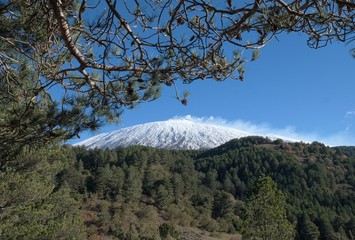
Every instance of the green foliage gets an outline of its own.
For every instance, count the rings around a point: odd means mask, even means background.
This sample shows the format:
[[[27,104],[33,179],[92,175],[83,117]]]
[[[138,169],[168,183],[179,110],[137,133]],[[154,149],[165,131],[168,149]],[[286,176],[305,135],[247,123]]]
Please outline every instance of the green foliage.
[[[0,140],[2,144],[0,146],[0,168],[4,169],[8,164],[20,150],[23,146],[40,146],[48,143],[52,144],[62,140],[71,138],[77,135],[81,131],[85,129],[96,129],[98,126],[96,119],[86,114],[84,108],[77,107],[71,109],[63,108],[59,109],[57,103],[52,100],[51,96],[47,93],[42,93],[39,97],[37,92],[35,78],[39,78],[33,70],[29,68],[26,62],[22,62],[16,71],[11,72],[10,76],[6,76],[0,69]],[[10,86],[8,78],[12,81]]]
[[[320,233],[320,239],[323,240],[333,240],[337,239],[336,235],[335,235],[333,227],[330,222],[329,217],[325,216],[326,215],[322,215],[317,218],[316,223],[319,229]]]
[[[260,55],[259,49],[255,49],[252,53],[252,56],[251,61],[254,61],[258,59]]]
[[[172,192],[172,187],[168,187],[164,184],[159,184],[158,188],[157,186],[155,201],[156,201],[156,205],[158,208],[163,209],[167,208],[170,203],[172,203],[173,199]]]
[[[270,177],[260,177],[254,187],[250,197],[246,203],[245,208],[243,227],[243,239],[251,239],[278,240],[294,239],[294,226],[290,223],[288,221],[286,217],[285,200],[284,195],[277,189],[276,185]]]
[[[305,239],[306,240],[315,240],[319,239],[320,233],[318,228],[310,219],[308,215],[304,214],[303,214],[302,218],[299,219],[298,224],[298,234],[297,239],[301,240]]]
[[[164,223],[159,226],[159,234],[160,236],[163,240],[168,239],[176,239],[176,240],[180,239],[178,232],[175,229],[173,225],[165,223]]]
[[[139,171],[133,166],[131,166],[126,169],[126,176],[124,186],[123,185],[124,191],[124,198],[125,196],[127,202],[137,202],[140,200],[142,191],[142,176],[141,178]]]
[[[215,219],[224,218],[229,219],[233,217],[234,213],[234,199],[233,195],[223,191],[217,191],[214,195],[212,210],[212,217]]]
[[[138,238],[156,235],[161,222],[157,219],[183,226],[196,227],[212,232],[221,231],[233,233],[241,230],[242,217],[250,191],[261,176],[268,175],[272,177],[280,190],[275,190],[275,184],[267,185],[277,200],[272,203],[278,205],[276,209],[282,220],[287,215],[287,219],[295,225],[297,220],[297,239],[316,238],[327,234],[350,238],[352,226],[351,218],[354,214],[354,192],[349,188],[354,171],[355,155],[350,148],[330,148],[318,143],[307,144],[299,143],[286,143],[280,140],[274,141],[258,137],[250,137],[229,142],[217,148],[205,151],[177,151],[161,150],[136,146],[114,150],[71,148],[67,150],[76,153],[78,164],[71,162],[71,167],[85,179],[84,197],[86,204],[95,201],[96,197],[108,202],[110,220],[105,220],[107,213],[100,214],[101,210],[93,206],[84,205],[86,210],[96,212],[99,219],[89,225],[94,229],[106,229],[105,234],[123,234],[127,236],[131,231]],[[272,214],[274,209],[267,208],[265,215]],[[105,228],[97,223],[109,222]],[[320,221],[325,214],[329,220]],[[307,218],[301,217],[307,212]],[[79,171],[80,165],[85,169]],[[127,219],[124,223],[119,219]],[[72,186],[71,180],[67,185]]]
[[[352,239],[354,229],[354,191],[350,188],[355,165],[355,157],[351,148],[328,148],[321,144],[288,143],[256,137],[251,137],[232,141],[215,149],[204,151],[178,151],[162,150],[136,146],[114,150],[90,149],[79,147],[50,148],[45,150],[29,150],[16,160],[12,160],[12,168],[8,168],[3,177],[6,181],[1,185],[2,191],[10,194],[0,194],[0,204],[10,203],[14,206],[26,206],[32,195],[38,198],[31,214],[42,208],[40,202],[46,202],[49,197],[61,193],[65,193],[60,206],[77,217],[78,208],[72,197],[80,202],[81,215],[86,227],[88,237],[113,236],[119,239],[159,239],[159,226],[164,223],[172,224],[182,237],[184,233],[176,226],[195,227],[212,232],[240,232],[243,226],[241,218],[244,212],[259,211],[258,216],[271,217],[278,213],[279,218],[286,221],[285,217],[297,225],[296,239],[330,239],[335,236]],[[274,183],[267,182],[257,185],[258,179],[264,175],[272,176]],[[14,213],[9,211],[5,223],[11,222],[9,216]],[[258,186],[253,195],[249,194],[254,185]],[[18,191],[10,191],[10,186],[18,186]],[[262,201],[269,195],[273,201]],[[254,224],[263,223],[260,217]],[[258,191],[274,194],[257,194]],[[23,220],[23,226],[31,227]],[[70,188],[70,198],[66,188]],[[250,204],[259,200],[258,204]],[[70,208],[65,202],[72,204]]]
[[[256,137],[232,141],[218,148],[205,152],[160,150],[138,147],[115,150],[87,150],[83,148],[57,148],[56,144],[79,134],[85,130],[94,130],[103,122],[118,121],[124,109],[131,109],[141,103],[158,99],[163,84],[176,87],[174,82],[179,79],[187,83],[200,79],[213,78],[219,82],[237,73],[240,80],[244,79],[244,63],[259,58],[259,49],[277,34],[286,31],[304,32],[310,36],[308,44],[313,47],[325,46],[332,38],[346,40],[345,36],[351,36],[355,16],[348,2],[345,9],[336,1],[337,7],[328,7],[327,1],[308,1],[300,7],[298,0],[280,5],[278,1],[266,1],[251,8],[242,4],[235,9],[231,0],[227,9],[216,4],[201,2],[176,2],[163,5],[161,1],[146,1],[143,8],[137,0],[125,10],[127,19],[122,16],[111,1],[104,1],[95,7],[87,7],[87,1],[33,1],[13,0],[0,2],[0,239],[84,239],[84,220],[88,236],[110,235],[120,239],[142,239],[179,238],[173,226],[161,222],[168,221],[214,231],[234,232],[240,229],[239,217],[248,191],[261,175],[269,175],[275,180],[287,199],[287,212],[290,219],[299,219],[304,212],[309,212],[310,218],[299,223],[299,236],[317,238],[316,223],[321,239],[331,239],[337,235],[352,239],[354,235],[354,218],[355,150],[351,148],[328,148],[320,143],[304,144],[292,144]],[[257,191],[275,192],[276,205],[284,201],[279,192],[272,188]],[[181,97],[176,89],[177,99],[186,106],[189,93],[185,91]],[[241,20],[236,25],[225,24],[236,17]],[[94,12],[99,18],[92,21],[85,18]],[[256,193],[246,205],[250,211],[248,203],[259,200]],[[277,211],[283,219],[287,215],[283,208]],[[247,60],[242,53],[249,50],[253,51]],[[132,28],[130,19],[136,19],[137,28]],[[232,45],[233,57],[226,54]],[[79,217],[79,203],[83,218]],[[150,12],[160,12],[154,17]],[[269,218],[270,211],[262,217]],[[179,31],[182,24],[186,31]]]
[[[25,150],[12,161],[21,164],[32,163],[22,168],[8,168],[0,173],[0,239],[84,239],[84,226],[79,216],[78,209],[78,204],[69,194],[69,189],[57,189],[55,183],[55,177],[61,168],[60,164],[57,160],[57,156],[65,161],[65,151],[57,149],[39,149],[35,151]]]
[[[347,236],[351,239],[353,239],[355,235],[355,218],[353,215],[346,224],[345,230],[346,229],[347,229],[346,234],[347,232]]]

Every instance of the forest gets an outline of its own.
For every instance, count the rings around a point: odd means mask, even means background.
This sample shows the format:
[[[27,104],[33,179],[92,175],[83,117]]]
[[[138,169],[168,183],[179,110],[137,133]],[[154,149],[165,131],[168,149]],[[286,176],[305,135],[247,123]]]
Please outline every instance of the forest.
[[[354,239],[355,230],[354,205],[354,169],[355,147],[328,147],[319,143],[292,143],[255,137],[234,140],[214,149],[203,151],[173,151],[135,146],[119,149],[88,149],[63,145],[65,141],[79,137],[84,131],[94,131],[108,123],[119,123],[123,112],[159,98],[163,87],[171,87],[178,104],[187,105],[189,93],[178,91],[177,83],[187,84],[208,79],[220,82],[229,79],[244,80],[245,65],[258,59],[261,49],[282,34],[301,33],[307,38],[306,43],[311,48],[325,47],[334,41],[350,43],[355,40],[355,3],[346,0],[326,1],[311,0],[291,1],[275,0],[233,1],[167,0],[96,0],[2,0],[0,4],[0,239],[12,240],[111,239],[273,239]]]
[[[308,143],[293,143],[259,137],[248,137],[231,141],[217,148],[201,151],[166,150],[137,146],[108,150],[66,146],[49,149],[28,150],[21,155],[21,160],[17,164],[27,164],[37,169],[33,172],[26,170],[21,174],[9,172],[2,174],[1,190],[8,188],[17,189],[9,196],[2,196],[1,203],[11,204],[11,208],[5,208],[0,225],[4,239],[55,239],[52,234],[64,231],[66,236],[57,239],[206,239],[218,239],[225,234],[231,239],[254,239],[248,235],[251,230],[253,235],[258,226],[248,229],[248,213],[255,185],[261,177],[267,178],[274,184],[282,196],[282,200],[278,205],[284,204],[286,228],[293,233],[285,238],[275,237],[258,239],[319,239],[323,240],[338,239],[354,239],[355,229],[355,147],[328,147],[318,142]],[[57,219],[62,218],[62,222],[43,225],[48,215],[53,214],[53,209]],[[269,205],[264,205],[265,211],[273,212],[278,211]],[[30,192],[29,187],[39,192],[34,196],[27,196]],[[260,213],[251,220],[254,222],[261,218]],[[55,189],[55,194],[48,194],[49,189]],[[44,180],[41,172],[46,172]]]

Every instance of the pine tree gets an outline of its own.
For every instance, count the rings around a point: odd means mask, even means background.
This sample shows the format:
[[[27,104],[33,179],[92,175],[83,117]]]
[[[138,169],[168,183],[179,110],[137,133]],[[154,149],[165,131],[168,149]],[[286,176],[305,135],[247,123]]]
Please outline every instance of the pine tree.
[[[285,199],[281,191],[277,189],[276,185],[270,177],[263,176],[259,178],[255,185],[250,197],[246,203],[245,208],[243,227],[242,231],[243,239],[247,240],[250,239],[275,240],[283,240],[294,239],[294,226],[286,219]]]
[[[234,198],[231,194],[224,191],[217,191],[214,195],[214,197],[212,209],[212,218],[217,219],[224,218],[229,219],[233,216],[234,212]]]
[[[155,198],[156,202],[156,206],[161,209],[165,209],[173,200],[173,193],[172,195],[171,190],[168,186],[170,185],[168,184],[160,184],[157,188],[156,192],[156,196]],[[170,187],[172,187],[171,184]]]
[[[305,214],[299,219],[298,226],[298,231],[299,235],[297,239],[302,240],[316,240],[319,238],[320,234],[318,227],[312,222],[307,214]]]
[[[131,166],[126,169],[126,176],[123,188],[124,190],[124,196],[126,200],[126,202],[131,202],[136,203],[140,200],[142,193],[142,181],[143,177],[140,174],[136,167]]]
[[[333,240],[337,239],[336,235],[335,235],[333,227],[328,217],[324,215],[320,215],[316,222],[320,232],[320,239],[323,240]]]
[[[10,162],[19,162],[24,168],[8,168],[4,171],[0,171],[0,239],[21,239],[26,240],[49,239],[84,239],[84,225],[79,215],[78,204],[69,194],[71,192],[67,189],[59,188],[55,185],[55,177],[59,172],[61,168],[60,162],[56,161],[59,158],[66,158],[62,151],[54,149],[44,149],[30,150],[26,149],[14,159]],[[30,165],[23,165],[25,163],[30,163]]]

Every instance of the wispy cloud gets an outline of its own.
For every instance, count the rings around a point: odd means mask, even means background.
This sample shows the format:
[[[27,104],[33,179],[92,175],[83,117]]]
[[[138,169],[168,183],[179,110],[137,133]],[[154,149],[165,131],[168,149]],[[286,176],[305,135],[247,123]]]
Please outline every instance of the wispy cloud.
[[[345,114],[345,118],[353,118],[351,117],[355,116],[355,111],[351,110],[353,111],[347,111]]]
[[[355,136],[351,135],[345,128],[343,131],[337,132],[333,134],[328,135],[324,135],[314,132],[307,133],[298,131],[295,126],[286,126],[282,128],[277,128],[272,126],[268,123],[255,123],[248,121],[238,119],[232,121],[224,119],[220,117],[197,117],[188,115],[186,116],[174,117],[180,119],[185,119],[197,122],[221,126],[233,128],[249,133],[252,135],[266,136],[278,138],[287,139],[293,141],[298,141],[309,142],[317,141],[325,144],[331,146],[355,145]],[[355,111],[345,115],[353,116],[351,115],[355,115]]]

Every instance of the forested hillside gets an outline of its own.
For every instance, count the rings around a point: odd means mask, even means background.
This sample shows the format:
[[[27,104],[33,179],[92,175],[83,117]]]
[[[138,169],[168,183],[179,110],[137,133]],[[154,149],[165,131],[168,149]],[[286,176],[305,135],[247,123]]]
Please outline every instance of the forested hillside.
[[[311,144],[299,143],[289,143],[278,140],[274,141],[258,137],[249,137],[231,141],[217,148],[206,151],[174,151],[140,147],[132,147],[113,150],[104,150],[98,149],[90,150],[80,147],[65,147],[62,151],[66,152],[65,166],[56,179],[58,188],[70,188],[72,196],[80,202],[80,212],[86,226],[86,233],[89,237],[98,236],[110,236],[115,239],[157,239],[169,236],[175,239],[186,237],[186,230],[191,228],[203,230],[217,237],[220,232],[235,234],[235,240],[244,230],[244,221],[247,203],[254,185],[261,176],[270,176],[285,197],[288,221],[296,228],[296,239],[355,239],[355,152],[353,147],[341,147],[331,148],[316,142]]]
[[[108,123],[119,123],[123,112],[159,98],[163,88],[171,87],[179,104],[188,105],[189,92],[179,89],[180,83],[188,84],[213,79],[219,82],[231,79],[245,80],[245,64],[258,59],[261,49],[274,39],[287,33],[303,33],[310,48],[324,47],[336,40],[342,42],[353,42],[355,26],[355,3],[346,0],[326,1],[309,0],[297,1],[265,0],[244,1],[189,1],[137,0],[133,1],[101,0],[96,1],[76,0],[0,0],[0,239],[12,240],[123,239],[239,239],[243,234],[243,239],[298,239],[354,239],[355,232],[354,203],[354,148],[330,148],[318,143],[311,144],[275,142],[261,138],[249,138],[236,140],[210,151],[172,151],[138,147],[110,150],[77,148],[60,145],[65,141],[78,137],[87,130],[95,130]],[[212,94],[210,100],[225,99],[219,104],[201,103],[211,108],[217,108],[231,101],[218,94]],[[272,75],[262,72],[268,82]],[[252,98],[263,102],[262,95]],[[295,71],[300,70],[296,58]],[[323,67],[322,63],[315,62],[314,66]],[[206,96],[206,90],[198,88]]]

